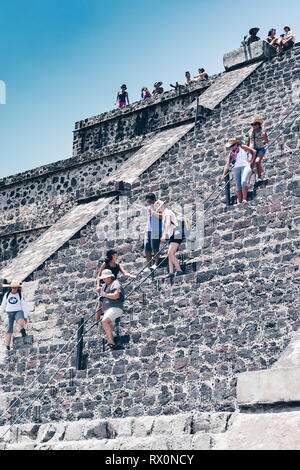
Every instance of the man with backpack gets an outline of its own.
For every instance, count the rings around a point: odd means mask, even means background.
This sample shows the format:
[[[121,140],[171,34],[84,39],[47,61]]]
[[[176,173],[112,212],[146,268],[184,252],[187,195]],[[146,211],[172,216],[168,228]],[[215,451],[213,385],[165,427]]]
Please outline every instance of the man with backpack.
[[[13,280],[9,285],[5,285],[2,287],[9,287],[9,291],[4,294],[0,309],[0,320],[4,319],[4,314],[6,313],[5,323],[6,329],[6,348],[8,352],[10,350],[11,340],[13,334],[13,330],[14,322],[16,321],[20,328],[20,332],[23,338],[26,337],[25,324],[27,323],[28,319],[27,311],[23,295],[21,291],[21,284],[18,280]]]
[[[156,201],[156,197],[153,193],[145,195],[145,199],[148,207],[147,210],[147,223],[146,228],[144,234],[144,246],[146,258],[148,265],[145,271],[148,271],[156,269],[159,263],[159,255],[155,256],[159,250],[162,233],[162,218],[159,214],[155,212],[155,208],[154,205]],[[152,257],[152,252],[155,257],[154,263],[150,268],[149,264]]]

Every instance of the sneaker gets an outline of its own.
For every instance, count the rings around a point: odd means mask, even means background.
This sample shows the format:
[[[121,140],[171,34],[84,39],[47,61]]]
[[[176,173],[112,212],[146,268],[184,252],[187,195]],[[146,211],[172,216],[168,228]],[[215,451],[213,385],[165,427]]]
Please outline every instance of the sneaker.
[[[10,351],[11,347],[10,349],[10,346],[6,346],[6,350],[9,351]]]
[[[151,269],[148,267],[143,270],[146,272],[151,272]]]
[[[176,278],[177,276],[181,276],[185,273],[183,271],[179,271],[177,272],[176,273]]]
[[[158,266],[155,264],[154,263],[151,267],[151,270],[153,270],[157,269]]]
[[[27,335],[25,329],[24,328],[20,330],[20,332],[23,338],[25,338]]]
[[[244,200],[241,202],[246,203],[247,203],[247,200]]]
[[[175,274],[174,276],[174,273],[169,273],[166,277],[170,279],[174,278]]]

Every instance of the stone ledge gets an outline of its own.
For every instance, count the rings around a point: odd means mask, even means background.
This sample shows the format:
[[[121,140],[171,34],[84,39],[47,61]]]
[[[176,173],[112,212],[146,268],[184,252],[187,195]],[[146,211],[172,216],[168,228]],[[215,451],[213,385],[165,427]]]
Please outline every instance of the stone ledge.
[[[214,441],[213,450],[300,450],[300,411],[295,411],[283,410],[282,412],[257,414],[240,413],[234,416],[227,432],[214,437]]]
[[[203,81],[193,82],[187,86],[181,87],[181,92],[171,90],[160,95],[151,97],[147,100],[144,101],[140,100],[129,105],[121,109],[116,109],[82,120],[76,122],[74,132],[84,129],[90,128],[101,123],[109,120],[122,118],[143,109],[156,106],[168,101],[174,100],[186,95],[194,93],[200,90],[205,90],[210,87],[214,80],[222,74],[217,74],[210,77],[209,80]]]
[[[276,55],[276,49],[265,41],[258,41],[247,46],[246,45],[242,46],[238,49],[229,52],[224,54],[223,59],[224,66],[226,71],[232,70],[240,67],[248,65],[254,62],[272,58]]]
[[[21,337],[14,337],[13,340],[13,349],[19,349],[28,348],[32,347],[34,341],[34,337],[31,335],[27,335],[25,338]]]
[[[101,420],[85,420],[44,424],[24,424],[14,425],[3,438],[4,444],[33,445],[44,444],[52,446],[62,441],[65,447],[76,442],[81,446],[85,440],[85,445],[89,445],[87,441],[102,440],[105,445],[113,445],[118,442],[136,442],[153,439],[158,441],[161,439],[175,442],[180,441],[199,446],[208,445],[209,433],[225,433],[230,413],[193,413],[154,417],[149,415],[144,417]],[[10,427],[9,426],[0,427],[0,436]],[[3,393],[2,404],[4,405],[10,401]]]
[[[241,373],[238,377],[237,388],[237,400],[240,407],[255,407],[261,405],[268,405],[282,403],[300,403],[300,368],[277,369]]]

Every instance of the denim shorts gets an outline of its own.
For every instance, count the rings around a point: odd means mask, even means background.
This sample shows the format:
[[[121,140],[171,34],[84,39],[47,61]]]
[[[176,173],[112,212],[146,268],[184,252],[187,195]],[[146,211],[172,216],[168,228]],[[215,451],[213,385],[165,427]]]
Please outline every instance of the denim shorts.
[[[20,319],[24,319],[24,312],[22,311],[17,311],[13,312],[6,312],[7,315],[5,323],[6,331],[6,333],[13,333],[13,329],[14,321],[16,321]]]
[[[265,148],[261,148],[259,149],[255,149],[257,153],[257,155],[260,153],[265,154],[266,153],[266,149]]]

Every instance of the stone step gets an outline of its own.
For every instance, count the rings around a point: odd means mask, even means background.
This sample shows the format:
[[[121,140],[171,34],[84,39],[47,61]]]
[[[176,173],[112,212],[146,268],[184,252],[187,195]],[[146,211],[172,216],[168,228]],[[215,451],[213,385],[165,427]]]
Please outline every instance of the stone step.
[[[178,440],[174,440],[168,444],[169,448],[185,449],[192,438],[194,448],[199,448],[200,444],[207,446],[211,440],[204,437],[216,434],[220,435],[226,431],[227,423],[230,418],[230,413],[201,413],[194,411],[192,413],[164,416],[154,416],[117,419],[110,418],[103,420],[96,419],[92,420],[82,420],[78,422],[65,422],[46,424],[33,423],[16,425],[11,428],[4,437],[1,444],[3,449],[32,449],[53,448],[60,445],[64,448],[79,446],[83,448],[92,447],[97,444],[105,449],[124,448],[151,449],[156,441],[156,446],[163,446],[167,449],[166,439],[177,436]],[[0,437],[6,431],[9,427],[0,427]]]
[[[200,378],[194,379],[190,377],[186,382],[184,374],[181,381],[171,380],[151,384],[151,376],[148,384],[133,381],[106,385],[94,383],[85,385],[73,386],[65,386],[47,389],[42,394],[38,387],[24,393],[20,400],[14,401],[18,395],[12,392],[1,394],[1,415],[0,422],[2,426],[9,423],[14,424],[16,419],[21,418],[23,423],[61,421],[71,421],[97,418],[101,419],[109,417],[120,418],[139,416],[154,416],[166,414],[191,412],[196,409],[201,412],[209,410],[204,395],[206,391]],[[233,395],[230,399],[228,396],[218,410],[224,412],[234,409]],[[4,410],[8,410],[6,415]],[[9,405],[13,406],[8,409]]]

